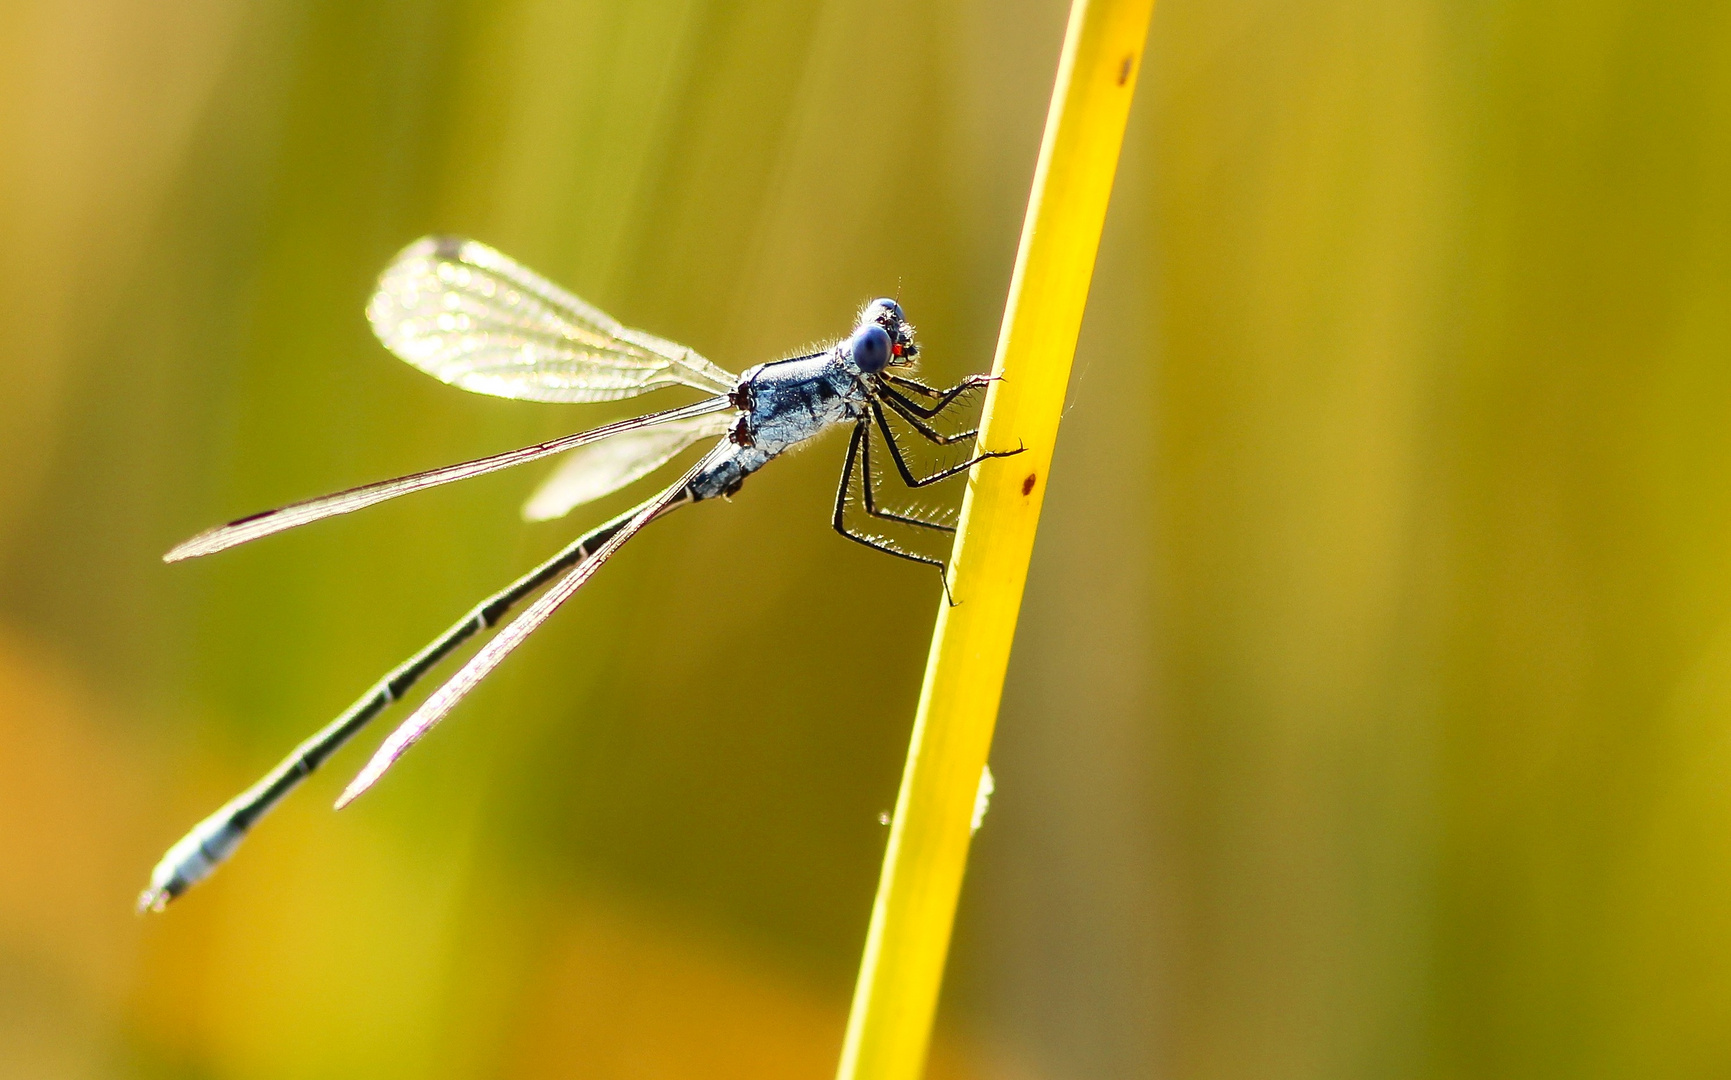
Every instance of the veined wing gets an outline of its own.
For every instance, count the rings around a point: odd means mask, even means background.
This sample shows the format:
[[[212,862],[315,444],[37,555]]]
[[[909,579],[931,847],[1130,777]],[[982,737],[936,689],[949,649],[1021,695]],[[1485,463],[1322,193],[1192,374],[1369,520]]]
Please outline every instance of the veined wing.
[[[699,441],[724,435],[735,421],[731,413],[721,413],[666,423],[615,436],[568,452],[562,461],[524,505],[522,515],[528,521],[544,521],[561,517],[576,507],[601,498],[655,471],[681,452]]]
[[[254,515],[202,532],[166,553],[164,562],[175,562],[218,552],[257,539],[328,517],[350,513],[405,494],[507,468],[662,423],[677,423],[731,408],[727,397],[718,396],[683,407],[622,421],[509,452],[366,485]]]
[[[414,713],[397,727],[340,795],[335,805],[339,810],[373,785],[397,759],[452,711],[458,703],[570,597],[575,594],[614,553],[654,518],[692,499],[688,485],[719,451],[713,451],[673,484],[637,508],[626,523],[589,556],[556,580],[533,604],[486,643],[455,675],[421,703]]]
[[[595,402],[621,399],[670,385],[686,385],[714,395],[732,390],[737,378],[684,346],[621,325],[615,319],[481,243],[450,237],[426,237],[407,248],[384,270],[367,312],[376,335],[397,357],[445,382],[468,390],[502,397],[553,402]]]

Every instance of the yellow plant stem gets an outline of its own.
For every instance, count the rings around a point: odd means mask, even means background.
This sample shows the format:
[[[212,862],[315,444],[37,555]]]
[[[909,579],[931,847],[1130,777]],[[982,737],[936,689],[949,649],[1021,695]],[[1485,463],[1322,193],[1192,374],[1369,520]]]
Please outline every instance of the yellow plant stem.
[[[994,362],[995,381],[985,402],[979,445],[987,449],[1026,448],[1020,455],[986,462],[973,471],[963,505],[953,561],[952,589],[959,604],[940,609],[837,1075],[842,1080],[915,1080],[923,1068],[968,850],[976,795],[986,763],[1072,361],[1154,0],[1074,0]]]

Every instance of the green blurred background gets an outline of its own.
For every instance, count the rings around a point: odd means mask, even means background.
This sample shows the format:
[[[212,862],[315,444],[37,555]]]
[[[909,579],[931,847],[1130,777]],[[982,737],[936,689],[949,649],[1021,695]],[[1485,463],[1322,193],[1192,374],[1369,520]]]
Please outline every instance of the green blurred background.
[[[4,0],[0,24],[0,1076],[25,1078],[826,1077],[834,1063],[938,595],[929,573],[842,542],[825,520],[842,447],[833,440],[763,473],[733,504],[686,512],[647,532],[374,794],[336,816],[328,803],[365,755],[352,748],[266,823],[225,872],[156,919],[134,918],[129,904],[164,847],[470,604],[627,499],[530,527],[516,513],[545,466],[443,489],[198,563],[164,567],[159,553],[203,526],[290,499],[546,438],[628,411],[490,400],[445,388],[385,354],[362,316],[373,277],[398,248],[431,230],[477,236],[620,316],[737,369],[841,330],[862,299],[899,290],[940,380],[989,364],[1066,14],[1062,3]],[[993,758],[999,792],[975,848],[937,1035],[935,1077],[1724,1077],[1731,1065],[1731,7],[1695,2],[1161,3],[1103,245]]]

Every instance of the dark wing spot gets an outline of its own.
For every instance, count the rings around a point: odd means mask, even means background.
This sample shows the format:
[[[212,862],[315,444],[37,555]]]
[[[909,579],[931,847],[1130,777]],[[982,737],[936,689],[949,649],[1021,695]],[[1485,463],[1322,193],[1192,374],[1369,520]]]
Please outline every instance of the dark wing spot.
[[[1036,483],[1036,474],[1030,473],[1023,481],[1021,490],[1024,496],[1028,496],[1032,491]]]
[[[1117,79],[1117,85],[1124,86],[1127,82],[1133,67],[1134,55],[1128,55],[1123,59]]]
[[[446,235],[433,236],[433,251],[436,257],[447,260],[458,261],[463,241],[460,237]]]

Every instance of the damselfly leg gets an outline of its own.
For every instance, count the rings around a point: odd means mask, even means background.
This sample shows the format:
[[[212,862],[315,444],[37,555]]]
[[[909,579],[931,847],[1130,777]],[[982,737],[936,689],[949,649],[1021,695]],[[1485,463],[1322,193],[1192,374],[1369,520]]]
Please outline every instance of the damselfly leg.
[[[868,513],[873,516],[946,531],[955,531],[951,527],[877,511],[872,491],[873,479],[869,463],[870,421],[862,418],[852,432],[836,499],[831,525],[841,536],[874,550],[910,561],[934,567],[938,570],[947,602],[953,606],[955,602],[949,588],[947,578],[947,564],[944,560],[903,549],[887,538],[854,531],[846,523],[846,509],[856,470],[864,462],[862,481],[864,493],[863,501]]]
[[[876,474],[872,466],[870,452],[872,439],[869,423],[862,422],[859,428],[861,433],[860,460],[862,501],[867,514],[880,519],[898,522],[952,534],[956,531],[955,526],[879,508],[876,504],[875,492]]]
[[[865,512],[871,517],[954,534],[955,527],[878,507],[875,492],[875,474],[871,464],[872,422],[874,417],[905,485],[916,490],[959,474],[978,463],[991,458],[1012,456],[1023,451],[983,451],[958,464],[924,477],[915,477],[879,403],[872,401],[869,414],[860,418],[851,434],[831,524],[839,534],[862,545],[899,558],[937,568],[948,604],[956,603],[950,591],[945,560],[904,549],[886,537],[856,531],[848,526],[845,511],[856,471],[860,474],[861,500]],[[948,445],[973,438],[978,431],[972,430],[946,435],[924,423],[918,413],[936,418],[962,393],[990,381],[988,376],[975,376],[948,391],[939,391],[908,380],[899,380],[944,399],[930,411],[922,410],[888,387],[880,388],[880,396],[922,436],[937,445]],[[897,402],[910,406],[906,412]]]
[[[977,464],[995,458],[1009,457],[1023,452],[1023,447],[1006,451],[981,451],[960,463],[937,471],[924,477],[916,477],[907,463],[882,407],[876,400],[870,404],[871,412],[882,432],[892,459],[905,484],[911,488],[922,488],[960,474]],[[934,433],[926,436],[934,442],[942,442],[942,437]]]
[[[959,396],[987,385],[999,377],[983,374],[971,375],[947,390],[940,390],[910,378],[886,373],[880,377],[887,383],[937,400],[931,405],[922,407],[909,403],[911,407],[926,419],[934,418],[951,404]]]
[[[971,428],[964,431],[948,434],[941,433],[925,421],[920,414],[907,399],[893,390],[885,388],[880,395],[883,400],[916,431],[929,441],[939,445],[949,445],[974,439],[978,434],[978,428]]]

